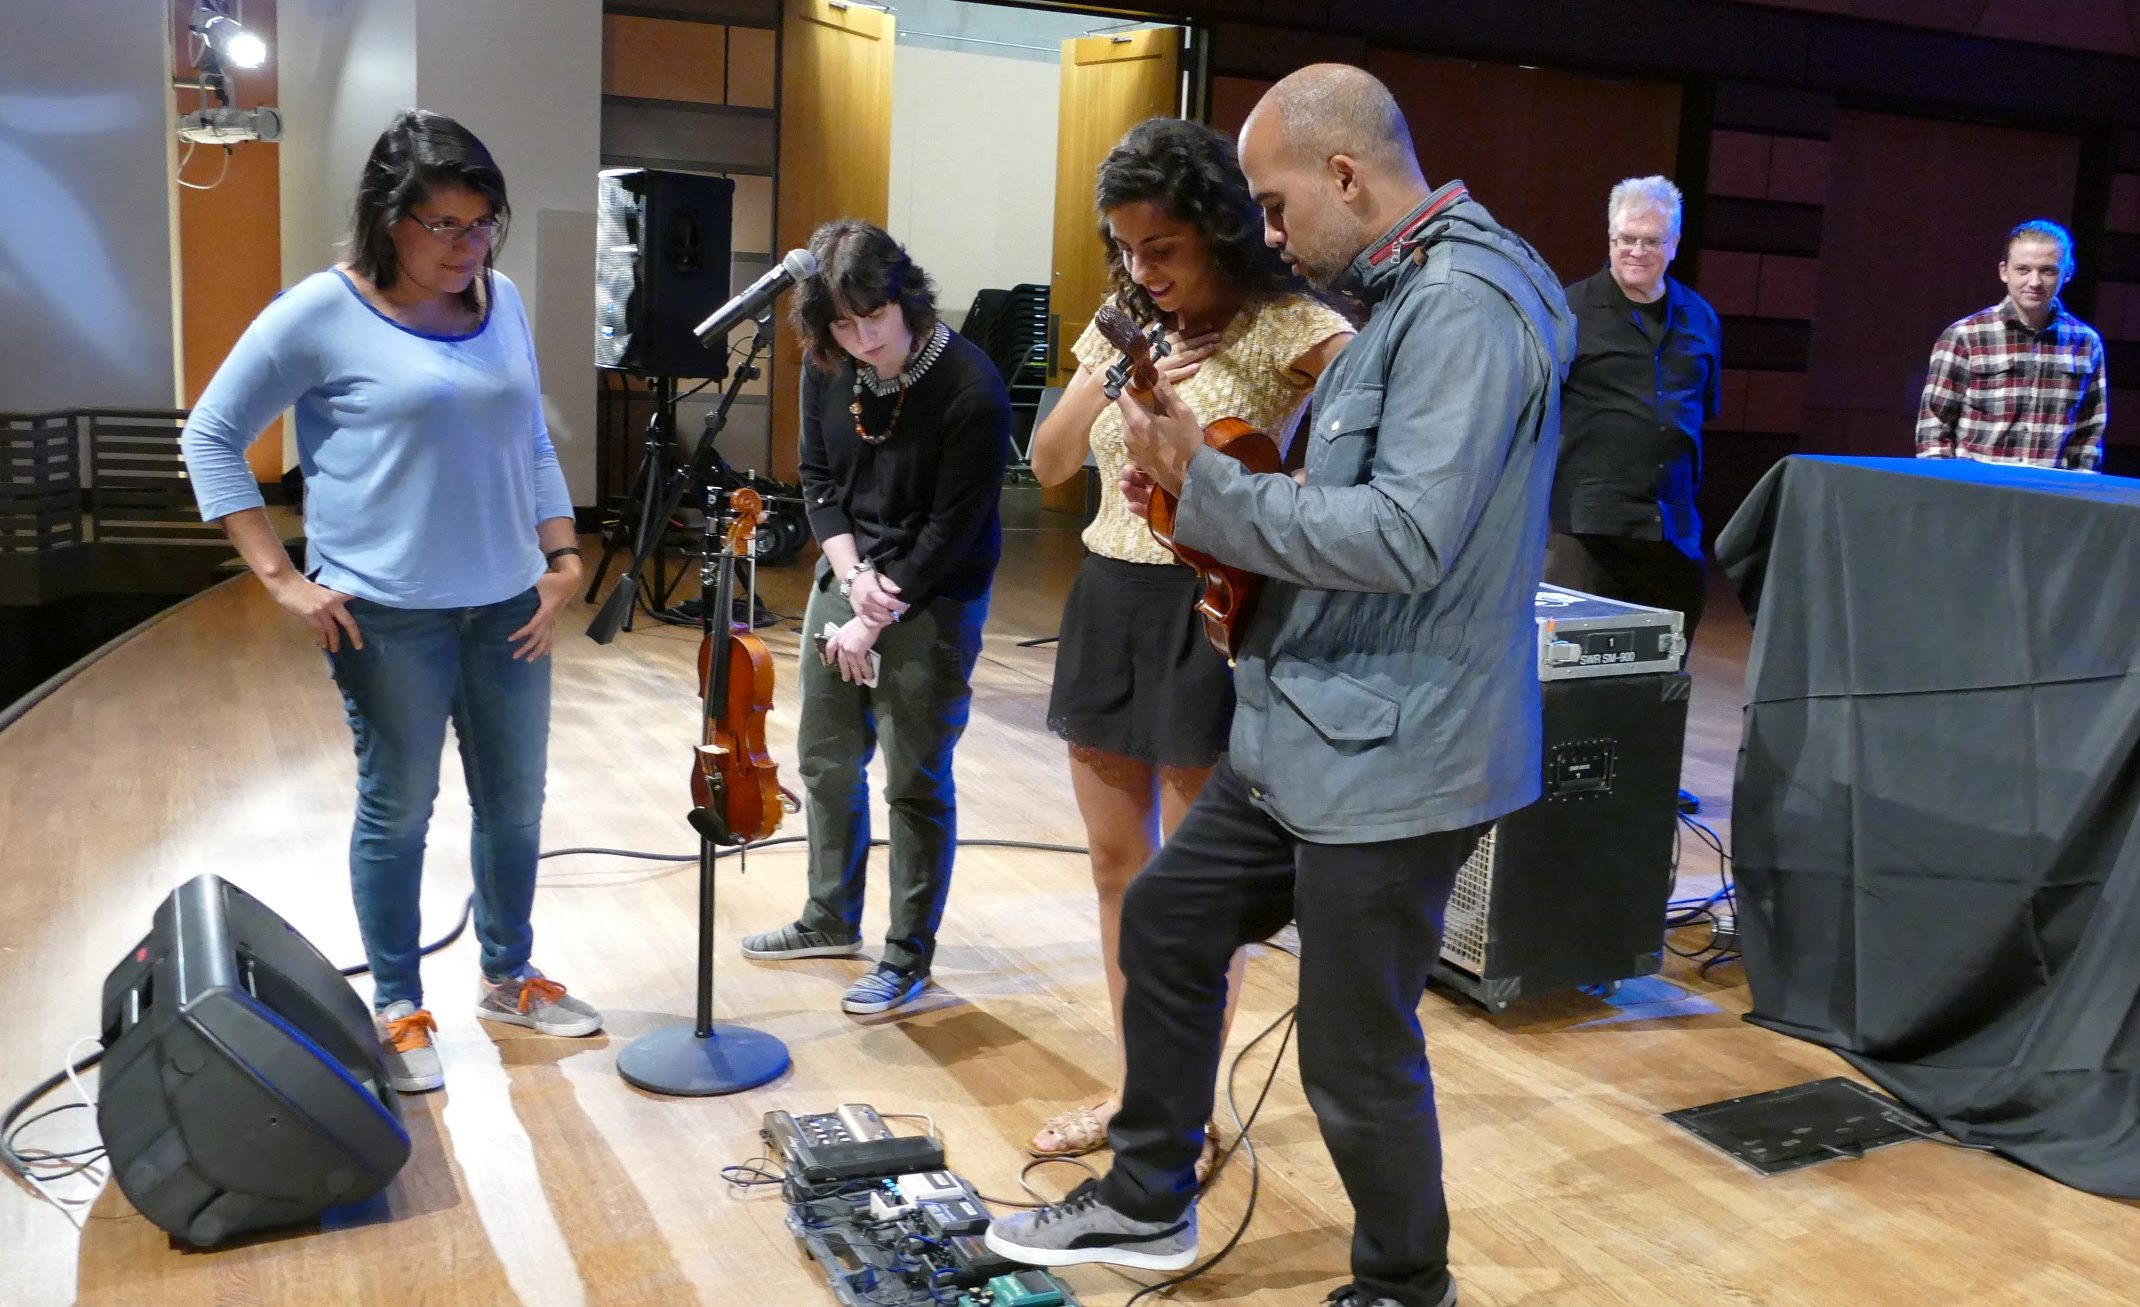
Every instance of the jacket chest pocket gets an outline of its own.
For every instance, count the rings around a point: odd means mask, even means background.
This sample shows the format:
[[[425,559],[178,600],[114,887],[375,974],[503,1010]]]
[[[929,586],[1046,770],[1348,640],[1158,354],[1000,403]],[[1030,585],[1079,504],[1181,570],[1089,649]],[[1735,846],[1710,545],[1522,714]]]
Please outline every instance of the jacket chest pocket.
[[[1347,388],[1317,401],[1314,417],[1314,437],[1305,464],[1310,484],[1355,485],[1367,481],[1374,454],[1383,411],[1384,390],[1380,385],[1364,384]]]

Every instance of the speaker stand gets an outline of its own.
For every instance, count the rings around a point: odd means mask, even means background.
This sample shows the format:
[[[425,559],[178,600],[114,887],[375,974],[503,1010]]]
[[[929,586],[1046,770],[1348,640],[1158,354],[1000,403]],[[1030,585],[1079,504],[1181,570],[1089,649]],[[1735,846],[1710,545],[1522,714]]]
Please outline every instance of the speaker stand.
[[[630,631],[643,563],[651,557],[655,571],[655,593],[666,597],[669,591],[660,546],[684,489],[673,484],[681,473],[672,467],[671,445],[677,399],[675,378],[658,376],[649,379],[654,406],[632,495],[637,504],[637,517],[629,529],[621,512],[605,543],[604,553],[593,573],[584,601],[593,603],[614,561],[621,556],[632,560],[619,584],[619,590],[629,592],[621,610],[620,630]]]
[[[791,1061],[785,1044],[777,1038],[754,1028],[712,1021],[713,946],[716,854],[713,840],[700,835],[700,908],[696,1023],[665,1028],[639,1037],[621,1051],[616,1062],[620,1074],[631,1084],[649,1092],[673,1096],[712,1096],[738,1092],[764,1084],[785,1072]]]
[[[695,490],[703,497],[711,485],[715,458],[714,444],[723,429],[742,385],[760,375],[756,361],[770,349],[773,333],[770,305],[756,318],[756,332],[743,362],[731,371],[721,402],[708,417],[689,463],[680,475],[662,476],[656,468],[650,441],[647,476],[644,480],[640,525],[633,560],[587,628],[588,637],[601,645],[611,643],[620,629],[626,629],[640,588],[642,573],[650,556],[658,555],[660,542],[687,495]],[[657,418],[664,416],[672,428],[676,400],[674,378],[657,379]],[[614,551],[614,543],[597,572],[597,584]],[[657,584],[656,593],[666,596],[666,588]]]

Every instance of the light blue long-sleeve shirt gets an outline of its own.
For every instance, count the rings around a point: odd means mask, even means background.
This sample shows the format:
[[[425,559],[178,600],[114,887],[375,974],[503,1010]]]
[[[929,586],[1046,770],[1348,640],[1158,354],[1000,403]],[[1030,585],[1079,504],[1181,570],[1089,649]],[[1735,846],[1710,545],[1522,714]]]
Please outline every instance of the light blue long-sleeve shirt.
[[[518,289],[502,274],[493,273],[494,301],[483,325],[463,336],[433,336],[401,326],[377,311],[337,269],[313,274],[272,301],[242,336],[195,405],[180,443],[205,521],[264,504],[243,450],[279,412],[294,407],[299,460],[305,479],[306,573],[323,586],[403,609],[465,607],[494,603],[525,591],[545,569],[535,524],[574,513],[544,418],[531,334]]]

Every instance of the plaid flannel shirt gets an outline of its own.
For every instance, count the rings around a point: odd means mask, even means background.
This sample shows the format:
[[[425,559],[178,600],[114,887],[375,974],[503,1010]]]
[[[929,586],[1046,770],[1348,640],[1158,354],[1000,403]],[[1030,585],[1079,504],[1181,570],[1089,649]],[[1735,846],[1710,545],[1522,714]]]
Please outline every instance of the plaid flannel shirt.
[[[2040,332],[2027,328],[2010,298],[1948,326],[1933,349],[1916,427],[1916,453],[1921,458],[1944,457],[2096,470],[2101,462],[2101,441],[2107,418],[2107,382],[2101,337],[2053,300],[2051,319]]]

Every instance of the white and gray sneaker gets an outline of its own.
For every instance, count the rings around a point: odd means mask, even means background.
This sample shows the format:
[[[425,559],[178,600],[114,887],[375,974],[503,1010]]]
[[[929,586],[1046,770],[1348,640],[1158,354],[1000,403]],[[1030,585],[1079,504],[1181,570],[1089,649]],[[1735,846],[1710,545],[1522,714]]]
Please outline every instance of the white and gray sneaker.
[[[1148,1222],[1129,1218],[1100,1202],[1098,1180],[1084,1182],[1058,1205],[997,1217],[984,1235],[987,1248],[1005,1258],[1035,1266],[1054,1267],[1101,1263],[1155,1271],[1176,1271],[1188,1268],[1196,1259],[1198,1234],[1194,1204],[1173,1221]]]
[[[745,936],[741,942],[742,956],[754,960],[789,960],[816,957],[849,956],[860,952],[863,946],[859,937],[843,940],[804,927],[797,921],[777,928]]]
[[[375,1026],[382,1049],[382,1062],[388,1081],[395,1090],[402,1093],[428,1092],[442,1087],[444,1082],[442,1062],[431,1038],[437,1027],[431,1014],[406,999],[393,1003],[375,1015]]]
[[[843,994],[841,1005],[844,1012],[855,1015],[876,1015],[904,1006],[918,998],[929,987],[930,979],[927,971],[908,971],[880,961],[868,972],[851,984]]]
[[[586,1002],[568,994],[565,986],[547,978],[534,967],[525,967],[518,978],[496,983],[479,977],[478,1017],[489,1021],[523,1026],[551,1036],[574,1037],[589,1035],[601,1029],[603,1019],[599,1011]]]

